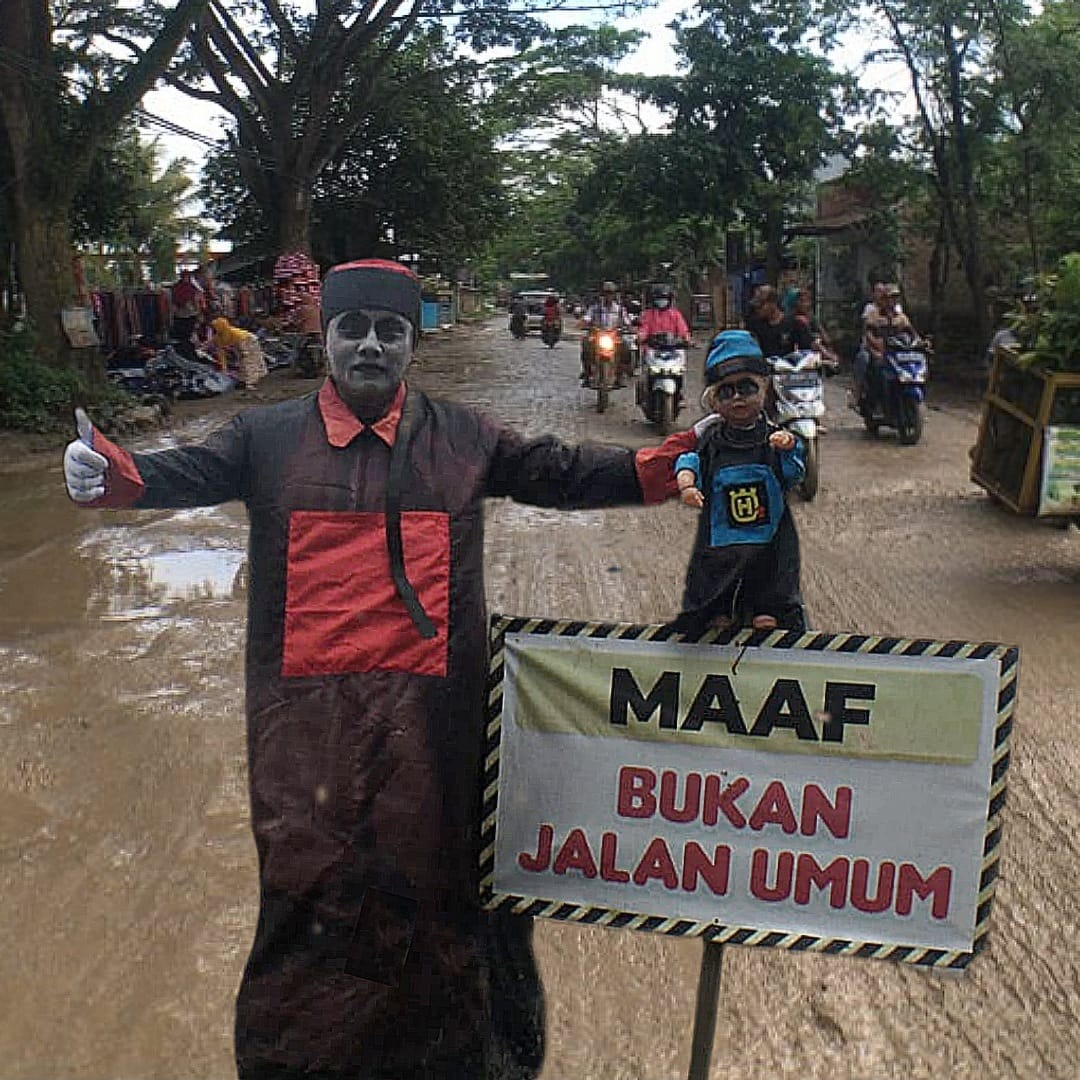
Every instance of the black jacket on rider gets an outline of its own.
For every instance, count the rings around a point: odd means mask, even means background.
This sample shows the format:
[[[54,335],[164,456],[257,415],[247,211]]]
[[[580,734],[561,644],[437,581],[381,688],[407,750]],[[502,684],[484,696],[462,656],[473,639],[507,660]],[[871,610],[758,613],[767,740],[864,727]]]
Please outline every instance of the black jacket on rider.
[[[813,346],[813,338],[809,327],[806,323],[791,316],[786,316],[774,324],[767,319],[755,318],[747,321],[747,327],[757,340],[764,357],[785,356],[796,350],[810,350]]]

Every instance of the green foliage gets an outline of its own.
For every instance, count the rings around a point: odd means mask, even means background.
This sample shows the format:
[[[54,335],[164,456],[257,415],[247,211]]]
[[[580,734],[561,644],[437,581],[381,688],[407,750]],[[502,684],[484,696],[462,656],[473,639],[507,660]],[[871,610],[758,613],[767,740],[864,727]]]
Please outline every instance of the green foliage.
[[[684,281],[722,261],[725,229],[735,224],[765,227],[802,208],[815,169],[837,144],[844,105],[844,80],[808,44],[807,8],[793,0],[708,0],[674,25],[683,72],[677,76],[628,78],[620,85],[667,114],[659,130],[615,133],[611,128],[590,138],[588,155],[569,168],[547,159],[548,175],[563,176],[562,188],[542,192],[532,202],[518,205],[518,219],[534,227],[518,229],[523,241],[541,239],[542,265],[567,287],[594,285],[600,278],[645,279],[660,274]],[[564,82],[541,82],[556,94]],[[770,233],[778,244],[779,228]]]
[[[524,143],[534,149],[559,134],[573,131],[579,138],[596,140],[606,126],[623,124],[627,99],[620,99],[611,92],[632,89],[634,78],[615,71],[615,65],[624,60],[646,37],[640,31],[621,31],[610,25],[570,26],[551,31],[541,42],[518,54],[497,59],[486,65],[485,78],[488,90],[485,108],[503,137]]]
[[[391,59],[378,108],[365,115],[314,182],[311,238],[314,257],[323,262],[338,262],[366,253],[419,252],[424,266],[450,272],[474,258],[488,241],[503,209],[499,159],[494,149],[494,135],[475,106],[473,67],[455,60],[437,36],[417,36]],[[225,224],[222,235],[240,244],[274,232],[267,202],[257,199],[246,182],[236,150],[226,150],[211,156],[203,173],[203,195],[209,214]]]
[[[72,369],[46,366],[36,358],[34,334],[26,326],[0,332],[0,427],[28,431],[45,432],[71,425],[72,407],[86,398],[86,386],[81,376]]]
[[[1046,3],[1038,13],[1023,11],[997,21],[992,66],[987,74],[988,94],[996,105],[998,128],[980,163],[981,192],[995,223],[995,247],[1000,249],[999,261],[1019,271],[1037,272],[1066,252],[1080,249],[1080,104],[1074,91],[1080,72],[1080,9],[1070,0]]]
[[[1080,252],[1073,252],[1061,258],[1055,272],[1040,276],[1036,284],[1037,303],[1025,305],[1007,317],[1007,321],[1020,342],[1019,364],[1055,371],[1080,371]]]
[[[864,126],[859,133],[855,158],[851,167],[844,177],[844,183],[872,194],[868,220],[869,243],[880,256],[883,266],[890,268],[903,263],[906,257],[905,238],[900,211],[915,206],[923,208],[922,223],[928,231],[933,224],[925,210],[930,194],[925,173],[905,154],[900,131],[880,118]],[[865,283],[858,282],[859,290]]]
[[[139,282],[131,256],[152,260],[155,280],[170,280],[175,274],[175,251],[184,235],[190,235],[199,225],[197,218],[184,213],[194,185],[185,170],[188,163],[183,159],[172,160],[160,171],[157,141],[144,143],[134,125],[127,125],[100,148],[92,162],[89,175],[74,199],[71,222],[74,240],[82,245],[98,247],[115,256],[114,263],[120,270],[119,275],[92,273],[95,267],[88,267],[89,283],[134,284]]]

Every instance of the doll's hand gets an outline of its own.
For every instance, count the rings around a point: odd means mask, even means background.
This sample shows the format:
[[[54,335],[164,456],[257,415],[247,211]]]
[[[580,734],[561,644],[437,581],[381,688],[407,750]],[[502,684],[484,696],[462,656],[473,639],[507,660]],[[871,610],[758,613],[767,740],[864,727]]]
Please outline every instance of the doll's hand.
[[[790,431],[784,430],[780,430],[772,433],[769,437],[769,444],[774,448],[781,451],[786,451],[790,450],[795,446],[796,440],[794,435]]]
[[[697,487],[691,486],[680,489],[680,499],[683,504],[692,508],[701,509],[704,504],[704,498],[702,493]]]

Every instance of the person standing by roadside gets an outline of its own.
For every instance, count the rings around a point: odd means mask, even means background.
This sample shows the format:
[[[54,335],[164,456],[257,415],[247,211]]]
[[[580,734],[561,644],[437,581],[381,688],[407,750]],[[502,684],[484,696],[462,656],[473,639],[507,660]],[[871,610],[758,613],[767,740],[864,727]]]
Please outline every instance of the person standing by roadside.
[[[549,436],[527,439],[470,407],[431,399],[405,381],[420,321],[420,282],[402,265],[373,258],[334,267],[322,283],[322,319],[330,376],[317,393],[242,413],[201,445],[133,455],[108,441],[79,413],[79,436],[64,452],[67,492],[79,505],[112,508],[190,507],[243,499],[250,519],[246,706],[252,823],[259,858],[260,908],[255,938],[239,990],[235,1034],[239,1080],[525,1080],[539,1074],[544,1048],[543,996],[531,946],[531,919],[478,909],[487,634],[483,572],[484,499],[499,496],[561,509],[660,502],[676,493],[671,463],[696,435],[644,450],[564,444]]]
[[[169,289],[172,309],[172,324],[171,331],[176,350],[185,358],[192,361],[196,360],[195,332],[205,311],[205,297],[202,289],[194,279],[191,270],[185,269],[181,271],[178,281]]]

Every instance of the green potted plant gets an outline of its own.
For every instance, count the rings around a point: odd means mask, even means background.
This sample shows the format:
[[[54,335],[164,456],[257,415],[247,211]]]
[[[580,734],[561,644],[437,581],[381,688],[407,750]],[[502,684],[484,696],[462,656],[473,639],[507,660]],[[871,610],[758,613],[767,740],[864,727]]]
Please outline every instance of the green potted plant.
[[[996,347],[991,377],[984,401],[977,444],[972,451],[972,479],[999,501],[1021,513],[1052,513],[1040,507],[1044,476],[1052,474],[1059,464],[1056,456],[1048,456],[1055,445],[1075,442],[1074,428],[1080,428],[1080,251],[1063,256],[1054,272],[1039,277],[1025,294],[1019,307],[1005,318],[1016,342]],[[1045,450],[1050,435],[1051,450]]]
[[[1063,256],[1054,272],[1042,275],[1036,280],[1032,289],[1025,294],[1019,307],[1006,317],[1006,322],[1017,338],[1015,362],[1021,367],[1056,372],[1080,372],[1080,251]]]

